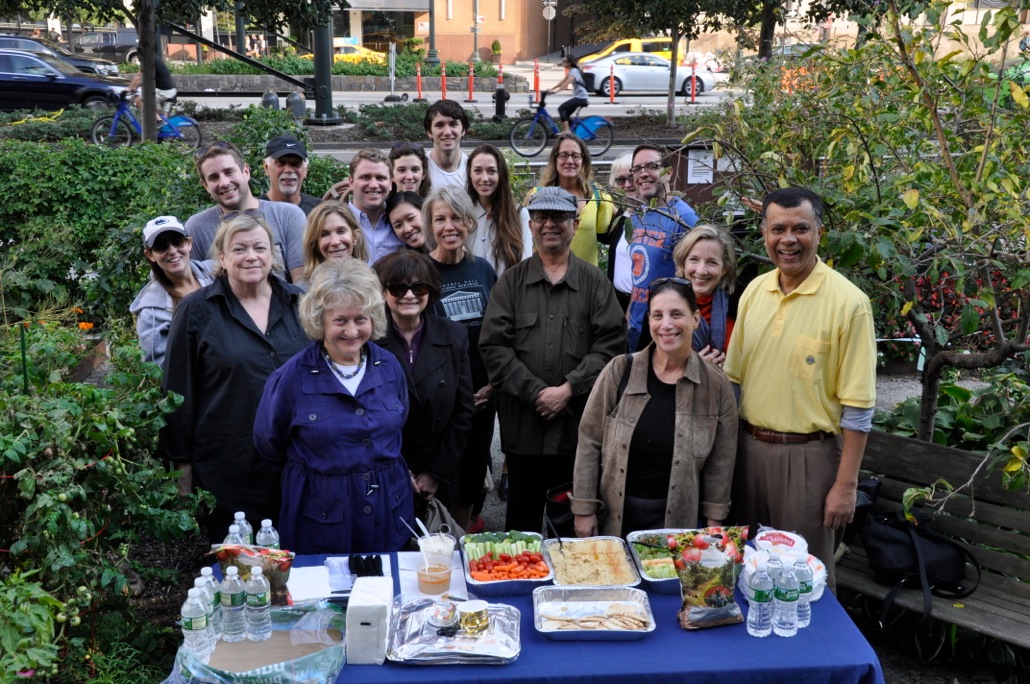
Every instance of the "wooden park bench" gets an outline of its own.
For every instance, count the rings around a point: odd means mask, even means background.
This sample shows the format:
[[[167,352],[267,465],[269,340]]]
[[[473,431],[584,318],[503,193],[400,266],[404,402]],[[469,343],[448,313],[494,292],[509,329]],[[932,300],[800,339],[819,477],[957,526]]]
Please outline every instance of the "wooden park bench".
[[[944,511],[934,522],[934,529],[967,548],[982,566],[982,579],[974,594],[962,599],[932,598],[932,617],[1025,648],[1030,648],[1030,495],[1025,491],[1007,491],[1002,488],[1000,472],[988,472],[985,465],[974,479],[972,490],[966,489],[949,500]],[[882,485],[873,513],[893,513],[902,509],[901,499],[906,488],[925,487],[942,478],[956,488],[968,481],[983,457],[968,452],[875,431],[870,435],[862,466],[862,477],[875,476],[881,479]],[[882,601],[891,589],[876,582],[864,551],[857,536],[837,566],[838,591],[845,589]],[[923,593],[917,587],[896,592],[894,605],[921,613],[923,609]],[[967,580],[973,576],[967,567]]]

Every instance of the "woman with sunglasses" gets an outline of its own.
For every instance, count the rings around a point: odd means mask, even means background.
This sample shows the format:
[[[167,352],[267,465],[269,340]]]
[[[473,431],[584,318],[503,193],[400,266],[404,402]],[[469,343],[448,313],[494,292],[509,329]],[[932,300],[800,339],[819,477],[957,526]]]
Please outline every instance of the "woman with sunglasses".
[[[244,511],[248,519],[278,518],[280,483],[271,467],[256,453],[254,442],[254,421],[261,393],[269,376],[309,343],[296,310],[302,291],[272,274],[283,267],[269,224],[260,216],[242,213],[221,222],[213,242],[218,261],[213,284],[186,297],[177,309],[171,326],[163,389],[183,396],[182,406],[168,416],[159,438],[158,453],[180,470],[179,487],[185,493],[198,486],[214,495],[217,504],[205,521],[210,541],[221,542],[236,511]]]
[[[422,517],[426,501],[435,496],[447,505],[452,501],[449,483],[454,480],[466,444],[474,413],[467,333],[462,325],[426,311],[427,307],[439,298],[441,289],[440,277],[432,261],[426,254],[402,249],[378,260],[374,268],[382,285],[387,310],[385,334],[377,343],[396,357],[404,371],[408,389],[409,413],[403,429],[402,452],[417,487],[416,514]]]
[[[398,191],[390,194],[386,201],[385,210],[389,223],[395,234],[402,242],[407,249],[424,253],[428,251],[422,217],[423,197],[417,193],[409,191]]]
[[[181,300],[187,295],[213,282],[209,262],[191,260],[192,239],[188,237],[182,224],[174,216],[160,216],[146,223],[143,232],[144,254],[150,264],[151,272],[149,281],[138,294],[130,306],[130,311],[136,318],[137,336],[146,361],[163,365],[173,313]]]
[[[479,146],[468,156],[466,190],[473,201],[477,219],[477,226],[472,243],[472,254],[487,260],[494,269],[498,278],[509,268],[532,255],[532,235],[529,228],[529,216],[527,211],[520,212],[511,190],[507,165],[502,153],[498,148],[488,144]]]
[[[559,186],[576,197],[579,210],[577,230],[572,243],[572,252],[580,258],[596,266],[598,262],[598,239],[605,234],[612,220],[615,208],[610,195],[598,188],[593,180],[591,155],[584,142],[572,133],[562,133],[556,137],[546,165],[540,174],[540,186]],[[528,207],[529,199],[536,190],[535,188],[527,197],[524,204]]]
[[[317,266],[327,260],[342,260],[352,258],[367,262],[368,252],[362,231],[349,208],[338,202],[331,201],[321,203],[312,210],[308,217],[303,239],[304,261],[304,284],[308,282]]]
[[[592,390],[580,424],[571,504],[577,536],[611,535],[623,537],[630,532],[644,529],[683,528],[721,524],[728,514],[737,438],[737,407],[730,381],[713,365],[702,361],[692,348],[692,336],[700,317],[690,282],[679,278],[660,278],[651,283],[646,319],[654,342],[638,353],[616,357],[604,368]],[[598,511],[607,509],[607,519],[599,520]]]
[[[441,277],[441,297],[432,304],[434,313],[464,325],[468,333],[470,362],[473,384],[475,412],[467,445],[461,460],[458,490],[454,495],[450,509],[458,524],[467,529],[472,515],[472,510],[480,498],[490,459],[496,409],[493,393],[479,349],[479,337],[488,300],[497,279],[494,270],[487,261],[474,255],[468,248],[469,236],[476,227],[473,205],[464,188],[452,186],[434,188],[423,205],[423,222],[429,229],[428,239],[432,248],[430,254]]]

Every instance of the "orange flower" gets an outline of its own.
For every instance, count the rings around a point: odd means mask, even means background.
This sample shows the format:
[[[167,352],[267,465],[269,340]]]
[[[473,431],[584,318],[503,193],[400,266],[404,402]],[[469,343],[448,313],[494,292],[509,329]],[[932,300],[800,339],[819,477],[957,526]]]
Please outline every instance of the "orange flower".
[[[84,330],[91,330],[94,326],[94,324],[90,322],[80,322],[78,325],[79,329]]]
[[[72,311],[78,314],[82,314],[84,313],[83,309],[82,309],[78,307],[74,307]]]

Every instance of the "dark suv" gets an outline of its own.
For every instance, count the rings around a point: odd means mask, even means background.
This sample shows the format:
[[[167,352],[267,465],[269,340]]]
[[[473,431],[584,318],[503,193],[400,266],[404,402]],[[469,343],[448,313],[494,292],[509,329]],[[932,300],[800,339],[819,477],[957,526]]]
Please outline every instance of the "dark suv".
[[[48,54],[68,62],[82,72],[110,76],[119,76],[119,70],[116,64],[108,60],[81,55],[74,55],[64,47],[43,38],[38,38],[5,34],[0,34],[0,48],[8,48]]]
[[[100,109],[117,106],[119,94],[127,90],[128,81],[124,79],[85,74],[67,63],[47,54],[0,48],[0,110],[7,111],[40,109],[52,111],[76,104],[87,108]]]
[[[72,50],[96,57],[102,57],[117,62],[125,62],[138,64],[138,37],[135,29],[118,29],[111,31],[86,32],[72,41]]]

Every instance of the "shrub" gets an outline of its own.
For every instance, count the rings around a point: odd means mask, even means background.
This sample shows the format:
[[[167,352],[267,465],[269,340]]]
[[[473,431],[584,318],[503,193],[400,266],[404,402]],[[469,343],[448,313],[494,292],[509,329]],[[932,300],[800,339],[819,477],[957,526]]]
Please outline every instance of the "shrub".
[[[40,142],[55,142],[70,138],[89,138],[93,124],[98,114],[93,110],[73,106],[66,110],[57,113],[39,111],[31,112],[21,111],[10,113],[0,113],[0,140],[28,140]]]

